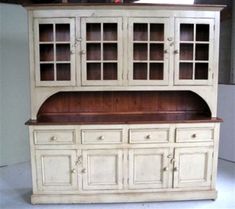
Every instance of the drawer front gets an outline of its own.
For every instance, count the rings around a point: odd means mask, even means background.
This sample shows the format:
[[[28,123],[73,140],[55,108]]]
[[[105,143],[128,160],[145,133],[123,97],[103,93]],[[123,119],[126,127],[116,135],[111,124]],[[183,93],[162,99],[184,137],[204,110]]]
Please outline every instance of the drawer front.
[[[75,142],[75,130],[63,130],[59,129],[61,130],[35,130],[34,133],[34,138],[35,144],[41,144],[41,145],[45,144],[49,145],[48,144],[54,145],[52,144],[62,144],[60,145],[74,144]]]
[[[208,141],[212,141],[214,137],[214,129],[212,128],[177,128],[176,131],[176,142],[187,142]]]
[[[122,129],[114,129],[110,130],[98,129],[91,129],[87,130],[83,129],[81,132],[82,136],[82,144],[115,144],[122,143],[123,139],[123,133]]]
[[[129,129],[129,142],[132,143],[164,143],[169,142],[169,129],[164,129],[165,128],[161,129]]]

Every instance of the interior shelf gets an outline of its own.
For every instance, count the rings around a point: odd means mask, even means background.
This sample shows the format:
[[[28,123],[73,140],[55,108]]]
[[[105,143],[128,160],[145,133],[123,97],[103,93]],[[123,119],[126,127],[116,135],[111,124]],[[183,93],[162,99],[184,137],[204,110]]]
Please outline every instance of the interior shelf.
[[[88,124],[127,123],[147,123],[158,122],[162,123],[167,122],[178,122],[203,121],[201,122],[216,120],[211,118],[211,112],[205,101],[198,95],[190,91],[142,91],[138,92],[132,91],[127,92],[125,91],[111,91],[109,92],[59,92],[48,98],[41,107],[37,116],[37,123],[71,123]]]

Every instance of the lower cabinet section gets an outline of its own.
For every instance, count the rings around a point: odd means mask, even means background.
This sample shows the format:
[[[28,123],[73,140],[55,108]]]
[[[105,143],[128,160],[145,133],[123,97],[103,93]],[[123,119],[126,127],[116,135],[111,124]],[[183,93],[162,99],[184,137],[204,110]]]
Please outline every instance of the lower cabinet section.
[[[45,132],[45,129],[52,129],[52,127],[43,126],[43,127],[36,126],[30,128],[32,159],[33,179],[34,193],[31,201],[40,203],[40,198],[44,199],[44,195],[49,195],[47,200],[41,200],[41,202],[50,203],[50,197],[54,197],[59,204],[67,201],[58,201],[59,197],[71,197],[75,202],[89,202],[89,196],[92,202],[128,202],[134,199],[130,195],[139,196],[141,201],[190,199],[212,199],[216,198],[215,185],[217,159],[213,156],[217,156],[218,136],[218,132],[219,124],[207,124],[211,134],[208,135],[208,141],[204,134],[204,142],[191,141],[192,130],[197,130],[197,136],[201,137],[199,129],[195,124],[185,125],[181,124],[179,129],[185,131],[189,128],[190,134],[176,136],[178,128],[174,125],[168,125],[168,136],[159,134],[157,139],[150,143],[143,144],[143,142],[138,143],[133,134],[128,134],[134,126],[123,125],[123,128],[119,125],[101,126],[95,126],[93,131],[93,126],[80,127],[73,126],[75,139],[73,140],[77,144],[55,144],[55,142],[47,144],[38,144],[35,138],[41,131]],[[151,127],[146,129],[147,125],[136,125],[135,129],[140,128],[142,133],[148,136],[155,132],[154,127],[160,132],[158,125],[148,125]],[[83,136],[87,141],[87,132],[91,133],[90,139],[94,136],[99,140],[92,140],[92,144],[88,143],[83,144]],[[100,130],[106,130],[105,142],[99,138],[104,135]],[[62,133],[64,141],[68,141],[66,135]],[[53,134],[60,138],[60,132]],[[113,137],[111,133],[118,133],[118,138],[116,134]],[[183,137],[186,142],[180,142]],[[202,193],[206,194],[203,198]],[[204,128],[202,133],[206,132]],[[42,137],[41,141],[45,141]],[[78,197],[82,197],[80,201]],[[181,199],[180,194],[183,195]]]
[[[173,167],[174,174],[173,187],[176,188],[186,188],[205,187],[209,187],[211,186],[212,174],[212,156],[213,150],[212,148],[198,147],[196,148],[176,148],[175,151],[175,158],[174,169]]]
[[[169,171],[169,160],[167,156],[169,155],[169,149],[165,148],[160,148],[156,149],[133,149],[129,150],[129,188],[132,189],[155,189],[166,188],[168,187]]]
[[[37,183],[39,191],[73,191],[78,189],[78,183],[75,164],[76,158],[76,151],[72,150],[36,150],[36,163]]]
[[[115,190],[122,189],[123,185],[123,154],[122,150],[116,149],[118,150],[82,150],[83,165],[82,172],[83,173],[82,178],[83,185],[82,186],[84,190]]]

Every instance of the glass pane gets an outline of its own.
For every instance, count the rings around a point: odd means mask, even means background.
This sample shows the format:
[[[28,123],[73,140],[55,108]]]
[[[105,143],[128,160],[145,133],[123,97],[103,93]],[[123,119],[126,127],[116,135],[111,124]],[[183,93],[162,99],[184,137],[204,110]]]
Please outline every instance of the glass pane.
[[[208,60],[209,58],[209,44],[196,44],[196,60]]]
[[[40,61],[53,61],[54,59],[54,49],[53,44],[41,44],[40,47]]]
[[[106,80],[117,80],[117,63],[104,63],[103,66],[103,79]]]
[[[57,69],[56,68],[57,72],[57,80],[60,81],[66,81],[71,80],[70,69],[70,64],[66,64],[68,63],[64,64],[58,64],[56,65]]]
[[[150,44],[150,60],[163,60],[164,58],[164,44]]]
[[[87,80],[101,80],[101,64],[99,63],[87,63]]]
[[[133,75],[133,79],[136,80],[147,80],[147,63],[134,63]]]
[[[134,60],[147,60],[147,44],[134,44]]]
[[[142,23],[135,23],[134,26],[134,38],[133,36],[134,41],[147,41],[148,39],[148,24]]]
[[[97,41],[101,40],[101,24],[99,23],[87,23],[86,34],[87,40],[90,41]]]
[[[87,45],[87,60],[100,60],[101,58],[101,46],[98,42],[98,44],[90,43],[88,44]]]
[[[195,79],[199,79],[206,80],[208,79],[208,63],[196,63],[195,66]]]
[[[192,24],[180,24],[180,40],[183,41],[193,41],[194,39],[194,25]]]
[[[106,60],[117,60],[117,44],[113,44],[107,43],[109,44],[105,43],[103,46],[103,59]]]
[[[164,41],[164,24],[150,24],[150,41]]]
[[[57,24],[55,25],[56,31],[56,41],[70,41],[70,24]]]
[[[54,79],[54,65],[52,64],[40,64],[40,80],[43,81],[53,81]]]
[[[104,23],[103,26],[103,40],[108,41],[116,41],[117,39],[117,23]]]
[[[209,25],[207,24],[197,24],[196,27],[196,41],[209,41]]]
[[[53,41],[53,24],[39,24],[39,41],[42,42],[48,42]]]
[[[193,44],[180,44],[180,60],[193,60]]]
[[[180,63],[179,70],[179,79],[193,79],[193,63]]]
[[[56,60],[59,61],[70,61],[70,45],[68,44],[57,44],[56,47]]]
[[[163,63],[150,63],[150,80],[163,80]]]

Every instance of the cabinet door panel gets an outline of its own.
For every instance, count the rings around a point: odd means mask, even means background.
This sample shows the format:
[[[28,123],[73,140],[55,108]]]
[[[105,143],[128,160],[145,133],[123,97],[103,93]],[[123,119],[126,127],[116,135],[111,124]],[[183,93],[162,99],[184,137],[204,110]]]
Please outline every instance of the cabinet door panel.
[[[82,29],[82,49],[81,53],[82,57],[82,85],[92,85],[90,86],[99,85],[120,85],[122,81],[122,42],[122,18],[112,18],[82,18]]]
[[[203,187],[208,187],[211,185],[212,165],[212,155],[213,149],[211,148],[197,147],[199,148],[176,148],[175,150],[175,154],[174,177],[174,187],[176,188]]]
[[[122,188],[122,163],[122,156],[123,154],[121,150],[84,150],[82,151],[83,161],[83,189],[86,190],[117,190]]]
[[[175,63],[174,67],[175,75],[175,85],[212,85],[213,63],[213,53],[214,29],[213,31],[214,23],[213,19],[184,18],[176,18],[175,25]]]
[[[75,45],[76,47],[75,38],[75,20],[72,18],[36,18],[34,21],[34,31],[35,61],[36,83],[37,86],[71,86],[75,85]]]
[[[168,170],[168,160],[167,156],[169,152],[169,149],[165,148],[160,148],[158,149],[133,149],[129,150],[129,185],[130,189],[157,189],[169,187],[168,186],[169,175]]]
[[[166,40],[169,39],[169,18],[129,18],[129,44],[128,48],[129,52],[129,77],[128,75],[130,85],[168,85],[169,57],[169,41]]]
[[[76,151],[72,150],[36,150],[36,158],[37,178],[37,182],[39,191],[57,191],[61,192],[66,191],[72,191],[76,189],[78,185],[77,181],[77,177],[75,164],[76,156]]]

